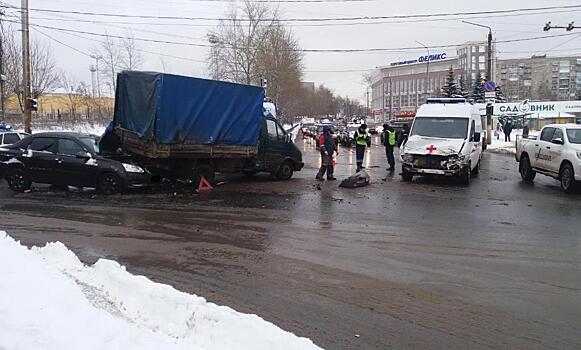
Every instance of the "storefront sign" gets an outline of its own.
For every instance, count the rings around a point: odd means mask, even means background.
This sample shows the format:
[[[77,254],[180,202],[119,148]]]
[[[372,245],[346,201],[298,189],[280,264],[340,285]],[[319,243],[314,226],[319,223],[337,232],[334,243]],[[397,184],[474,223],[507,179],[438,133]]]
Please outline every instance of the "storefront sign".
[[[426,55],[418,57],[417,59],[407,60],[395,62],[390,63],[390,66],[396,66],[407,65],[411,64],[428,62],[446,60],[448,57],[447,53],[440,53],[438,54]]]
[[[547,113],[581,113],[581,101],[548,101],[530,102],[528,99],[520,103],[498,103],[494,104],[494,115],[509,114],[524,114]],[[486,104],[481,104],[480,107],[481,112],[485,113]]]

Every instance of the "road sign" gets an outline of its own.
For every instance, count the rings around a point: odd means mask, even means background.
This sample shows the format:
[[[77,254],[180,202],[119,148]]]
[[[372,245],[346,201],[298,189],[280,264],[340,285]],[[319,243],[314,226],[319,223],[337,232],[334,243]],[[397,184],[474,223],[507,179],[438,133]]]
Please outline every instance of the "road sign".
[[[495,90],[497,86],[495,82],[493,81],[487,81],[484,87],[487,92],[491,92]]]
[[[488,99],[492,99],[496,98],[496,92],[494,91],[486,91],[485,94],[485,98]]]

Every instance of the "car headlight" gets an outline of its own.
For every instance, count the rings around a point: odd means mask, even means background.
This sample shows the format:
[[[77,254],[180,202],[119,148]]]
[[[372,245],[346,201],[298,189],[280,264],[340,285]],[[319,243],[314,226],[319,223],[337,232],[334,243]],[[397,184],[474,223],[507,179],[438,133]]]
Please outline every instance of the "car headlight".
[[[143,173],[145,172],[144,169],[138,166],[132,164],[128,164],[124,163],[122,164],[126,172],[131,173]]]
[[[410,154],[404,154],[402,158],[404,162],[405,162],[409,163],[414,161],[414,156]]]
[[[576,152],[577,158],[581,160],[581,151],[578,151]]]

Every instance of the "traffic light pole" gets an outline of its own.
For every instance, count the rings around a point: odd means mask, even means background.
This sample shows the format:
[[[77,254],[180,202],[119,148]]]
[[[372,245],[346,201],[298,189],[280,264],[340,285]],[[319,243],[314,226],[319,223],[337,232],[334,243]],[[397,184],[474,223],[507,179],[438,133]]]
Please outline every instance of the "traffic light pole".
[[[29,42],[29,13],[28,0],[21,0],[22,31],[22,47],[23,69],[23,82],[22,87],[23,91],[22,95],[23,111],[23,123],[25,132],[30,133],[32,132],[31,120],[32,118],[32,112],[30,103],[31,97],[30,49]]]

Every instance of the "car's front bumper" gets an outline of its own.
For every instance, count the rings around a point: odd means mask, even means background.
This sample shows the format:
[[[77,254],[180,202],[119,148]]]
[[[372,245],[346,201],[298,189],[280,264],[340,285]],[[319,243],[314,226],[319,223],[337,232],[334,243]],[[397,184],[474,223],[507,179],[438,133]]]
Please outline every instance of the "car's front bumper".
[[[304,166],[304,162],[296,162],[295,165],[295,169],[293,170],[297,171],[301,171]]]
[[[146,172],[144,173],[126,173],[124,181],[125,187],[129,189],[140,188],[150,186],[152,183],[152,175]]]
[[[573,165],[574,169],[575,179],[577,181],[581,181],[581,162],[575,162],[577,163]]]

